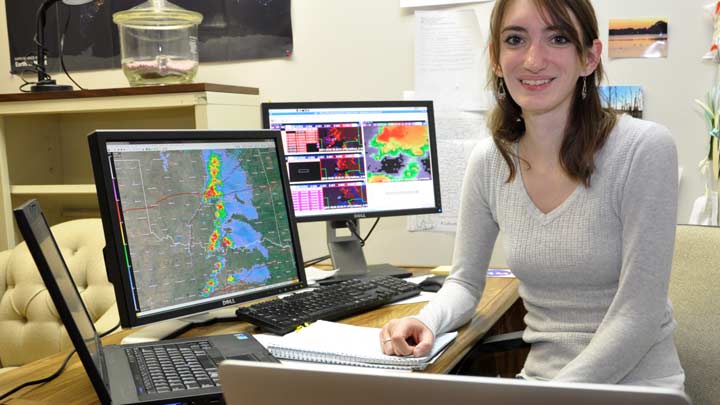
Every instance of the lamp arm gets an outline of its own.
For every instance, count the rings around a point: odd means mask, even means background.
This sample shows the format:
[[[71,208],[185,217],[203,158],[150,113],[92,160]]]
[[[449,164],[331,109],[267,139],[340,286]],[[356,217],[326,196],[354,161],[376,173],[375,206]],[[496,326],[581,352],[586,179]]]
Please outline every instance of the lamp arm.
[[[35,40],[37,47],[38,82],[39,83],[47,79],[47,76],[45,68],[45,42],[44,33],[46,22],[46,10],[59,0],[45,0],[38,9],[36,16],[37,28]]]

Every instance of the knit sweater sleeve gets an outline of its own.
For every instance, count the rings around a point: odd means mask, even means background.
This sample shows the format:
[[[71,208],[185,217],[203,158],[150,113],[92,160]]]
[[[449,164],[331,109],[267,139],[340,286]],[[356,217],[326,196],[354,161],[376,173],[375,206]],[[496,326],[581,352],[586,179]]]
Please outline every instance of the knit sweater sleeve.
[[[493,199],[488,186],[498,175],[495,165],[489,162],[491,155],[498,155],[490,139],[484,139],[473,151],[469,160],[464,178],[451,272],[440,290],[428,305],[423,308],[417,318],[426,325],[436,334],[456,329],[471,319],[484,289],[487,269],[498,232],[498,225],[492,213]]]
[[[617,383],[634,368],[655,343],[664,338],[662,330],[663,323],[667,321],[667,297],[674,242],[678,191],[677,154],[675,145],[667,129],[658,125],[651,125],[646,128],[625,151],[616,152],[629,154],[622,165],[616,172],[616,210],[622,224],[622,260],[617,291],[604,317],[589,344],[583,351],[559,371],[554,380],[605,383]]]

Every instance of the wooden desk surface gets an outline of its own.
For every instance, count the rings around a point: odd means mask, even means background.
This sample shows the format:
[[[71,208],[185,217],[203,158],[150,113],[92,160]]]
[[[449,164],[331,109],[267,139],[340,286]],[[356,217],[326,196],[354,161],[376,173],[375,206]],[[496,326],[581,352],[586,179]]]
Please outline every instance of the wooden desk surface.
[[[447,373],[503,315],[518,298],[517,280],[508,278],[489,278],[482,299],[472,320],[459,330],[458,337],[435,363],[424,372],[439,373]],[[95,404],[99,402],[79,359],[75,354],[64,372],[54,380],[46,384],[25,388],[2,402],[15,405],[44,404]],[[60,353],[25,365],[17,369],[0,374],[0,394],[5,392],[24,382],[46,377],[57,369],[67,353]],[[375,327],[380,327],[391,319],[416,314],[425,304],[425,302],[388,306],[343,320],[343,323]],[[253,330],[253,326],[243,322],[224,322],[206,326],[196,327],[181,336],[185,337],[222,334]],[[122,338],[133,331],[127,330],[110,335],[103,339],[104,344],[119,344]]]

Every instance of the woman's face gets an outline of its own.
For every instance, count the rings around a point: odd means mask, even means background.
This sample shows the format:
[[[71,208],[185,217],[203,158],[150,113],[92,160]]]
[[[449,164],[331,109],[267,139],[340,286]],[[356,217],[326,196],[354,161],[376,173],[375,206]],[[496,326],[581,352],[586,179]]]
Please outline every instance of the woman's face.
[[[504,79],[508,91],[515,101],[522,109],[524,117],[549,113],[557,113],[568,114],[578,78],[592,73],[599,60],[601,49],[601,42],[596,39],[583,62],[571,40],[563,35],[557,27],[553,27],[551,22],[546,22],[532,0],[514,0],[508,5],[500,27],[499,65],[496,69],[496,74]]]

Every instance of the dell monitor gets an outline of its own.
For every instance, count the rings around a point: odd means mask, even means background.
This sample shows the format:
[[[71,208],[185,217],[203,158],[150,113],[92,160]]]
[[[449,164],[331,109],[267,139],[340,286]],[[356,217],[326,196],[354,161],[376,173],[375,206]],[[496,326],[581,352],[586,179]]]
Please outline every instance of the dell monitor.
[[[263,127],[281,131],[285,160],[296,219],[300,221],[325,221],[329,251],[334,267],[338,269],[335,280],[378,274],[388,274],[400,277],[407,276],[409,272],[387,265],[367,266],[358,230],[358,219],[363,218],[436,213],[441,212],[441,207],[433,109],[432,101],[365,101],[361,102],[308,102],[262,103]],[[349,236],[339,236],[337,230],[348,226],[352,232]]]
[[[174,335],[195,323],[211,321],[201,316],[194,319],[189,316],[259,298],[300,289],[307,286],[293,213],[288,203],[289,196],[279,131],[138,130],[134,131],[96,131],[88,137],[106,244],[104,252],[108,275],[114,286],[122,326],[126,328],[162,321],[153,328],[143,328],[150,336],[137,336],[130,341],[146,341]],[[226,311],[228,319],[236,319],[233,311]]]

